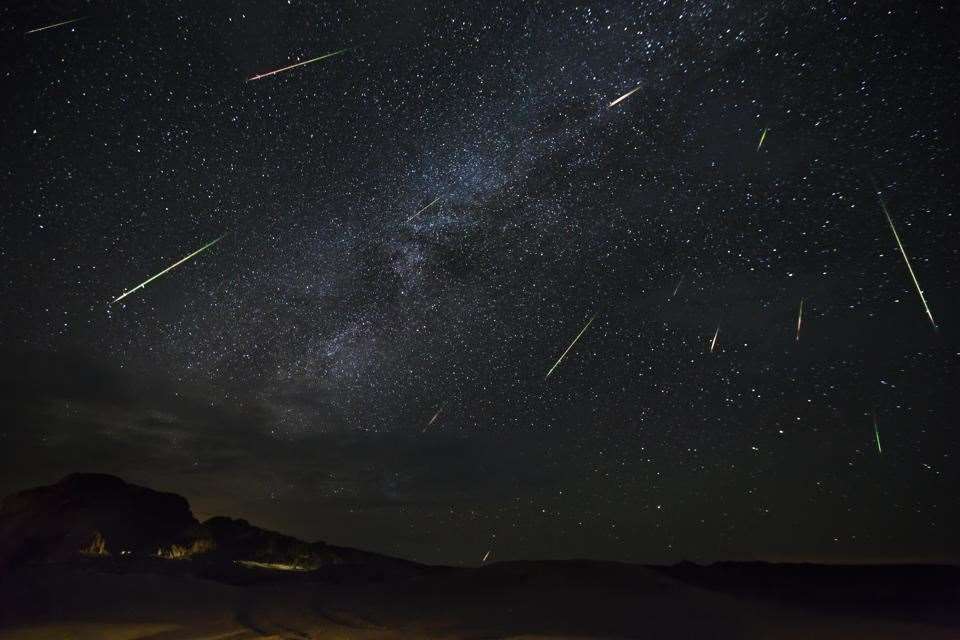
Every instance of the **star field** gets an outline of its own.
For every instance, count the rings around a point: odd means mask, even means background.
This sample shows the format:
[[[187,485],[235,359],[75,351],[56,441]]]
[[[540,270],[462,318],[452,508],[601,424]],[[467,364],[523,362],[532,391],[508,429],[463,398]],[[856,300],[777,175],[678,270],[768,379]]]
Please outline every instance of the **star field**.
[[[51,2],[2,8],[2,199],[0,244],[5,425],[0,428],[0,488],[7,492],[78,470],[103,471],[188,496],[201,517],[224,513],[300,536],[433,562],[474,564],[491,548],[491,559],[581,557],[652,562],[744,558],[835,561],[958,560],[956,387],[957,243],[958,40],[948,3],[781,2],[404,3],[248,2]],[[880,206],[878,190],[889,209],[940,330],[932,329]],[[223,240],[114,305],[109,301],[225,233]],[[248,78],[342,49],[338,55],[256,80]],[[594,321],[547,379],[549,369],[593,316]],[[81,21],[29,34],[31,29],[79,17]]]

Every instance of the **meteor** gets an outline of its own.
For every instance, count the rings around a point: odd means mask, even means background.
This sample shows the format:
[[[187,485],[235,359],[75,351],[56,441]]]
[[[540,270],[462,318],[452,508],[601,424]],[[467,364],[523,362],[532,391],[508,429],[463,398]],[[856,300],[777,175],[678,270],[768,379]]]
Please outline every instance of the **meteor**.
[[[625,99],[637,91],[642,87],[637,85],[637,87],[628,92],[620,97],[609,103],[608,107],[612,107]]]
[[[72,19],[29,30],[24,33],[31,34],[62,26],[80,21],[87,19],[87,17],[81,17]]]
[[[799,341],[800,332],[802,323],[803,309],[804,300],[805,299],[801,298],[797,323],[796,332],[796,340]]]
[[[486,562],[492,551],[493,550],[488,550],[484,556],[481,562],[482,564]]]
[[[247,79],[247,82],[257,80],[299,67],[328,58],[341,54],[349,50],[349,47],[341,50],[322,55],[314,58],[260,74],[255,75]]]
[[[435,413],[423,429],[422,432],[423,433],[437,420],[441,413],[443,409],[442,405]]]
[[[764,128],[761,135],[757,149],[758,152],[761,148],[764,142],[766,137],[769,130],[768,128]]]
[[[152,281],[160,277],[187,261],[216,244],[227,234],[225,233],[219,237],[178,261],[135,287],[125,292],[110,303],[113,304],[118,302],[138,290],[143,288]]]
[[[409,223],[411,221],[438,202],[442,198],[439,196],[428,204],[420,209],[405,221],[405,223]]]
[[[553,365],[547,373],[544,379],[548,379],[553,372],[574,346],[580,338],[588,329],[596,317],[595,313],[577,335],[572,342]]]
[[[672,294],[671,295],[671,299],[676,296],[683,281],[683,276],[681,276]]]
[[[909,259],[895,227],[893,221],[883,200],[878,191],[877,195],[878,199],[906,265],[910,276],[918,293],[926,313],[934,330],[938,332],[938,327],[934,319],[918,280],[913,270]]]
[[[710,344],[710,348],[709,353],[713,353],[714,349],[717,339],[719,331],[719,324],[712,339]]]
[[[878,430],[878,424],[876,414],[874,411],[873,416],[873,423],[875,434],[876,444],[878,449],[878,453],[882,455],[882,450]]]

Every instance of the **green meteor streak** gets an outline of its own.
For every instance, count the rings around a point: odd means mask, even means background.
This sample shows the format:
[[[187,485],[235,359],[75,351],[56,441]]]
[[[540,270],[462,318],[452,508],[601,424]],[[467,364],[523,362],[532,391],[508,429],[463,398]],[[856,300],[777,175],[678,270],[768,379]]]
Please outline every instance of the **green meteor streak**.
[[[760,140],[757,149],[758,152],[760,150],[764,142],[767,135],[767,133],[769,129],[768,128],[764,128],[762,132]]]
[[[111,305],[117,302],[138,290],[143,288],[152,281],[160,277],[187,261],[211,247],[220,241],[227,233],[224,234],[195,251],[133,288],[125,292],[115,299],[111,301]]]
[[[563,360],[572,349],[577,342],[587,330],[595,319],[596,317],[596,313],[586,324],[574,339],[572,343],[566,349],[547,373],[544,379],[546,380]]]
[[[878,450],[878,453],[882,455],[882,450],[878,431],[878,427],[876,415],[874,412],[873,419],[874,427],[876,442]]]

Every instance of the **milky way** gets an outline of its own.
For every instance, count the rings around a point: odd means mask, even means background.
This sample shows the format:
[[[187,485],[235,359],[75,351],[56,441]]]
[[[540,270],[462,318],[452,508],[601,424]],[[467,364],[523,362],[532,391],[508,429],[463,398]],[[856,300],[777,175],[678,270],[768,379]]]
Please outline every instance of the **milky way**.
[[[0,430],[0,489],[13,490],[76,470],[106,471],[189,496],[201,517],[226,512],[287,532],[434,562],[476,564],[496,535],[496,558],[589,557],[644,561],[739,558],[847,560],[959,557],[955,421],[957,245],[957,37],[936,3],[815,3],[696,2],[351,4],[290,2],[69,2],[41,8],[2,8],[3,66],[2,312],[6,423]],[[942,331],[931,332],[870,181],[882,192]],[[217,246],[112,306],[107,300],[226,232]],[[548,381],[543,376],[588,318],[597,319]],[[26,36],[26,30],[78,16],[84,20]],[[880,455],[873,411],[884,426],[884,455]],[[261,77],[332,51],[341,54]]]

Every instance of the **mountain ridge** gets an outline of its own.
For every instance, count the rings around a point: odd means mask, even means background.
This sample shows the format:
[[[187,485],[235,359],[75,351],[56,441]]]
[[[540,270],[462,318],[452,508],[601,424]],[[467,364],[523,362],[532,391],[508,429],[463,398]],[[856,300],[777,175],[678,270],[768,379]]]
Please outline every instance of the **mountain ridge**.
[[[50,563],[109,558],[127,561],[164,560],[195,560],[210,565],[240,564],[253,569],[308,572],[335,565],[372,565],[411,566],[415,563],[350,548],[328,545],[323,541],[307,542],[291,536],[257,527],[242,519],[216,515],[201,522],[193,515],[188,501],[182,496],[129,483],[119,477],[100,473],[72,473],[53,484],[23,490],[0,499],[0,567],[36,563]]]

